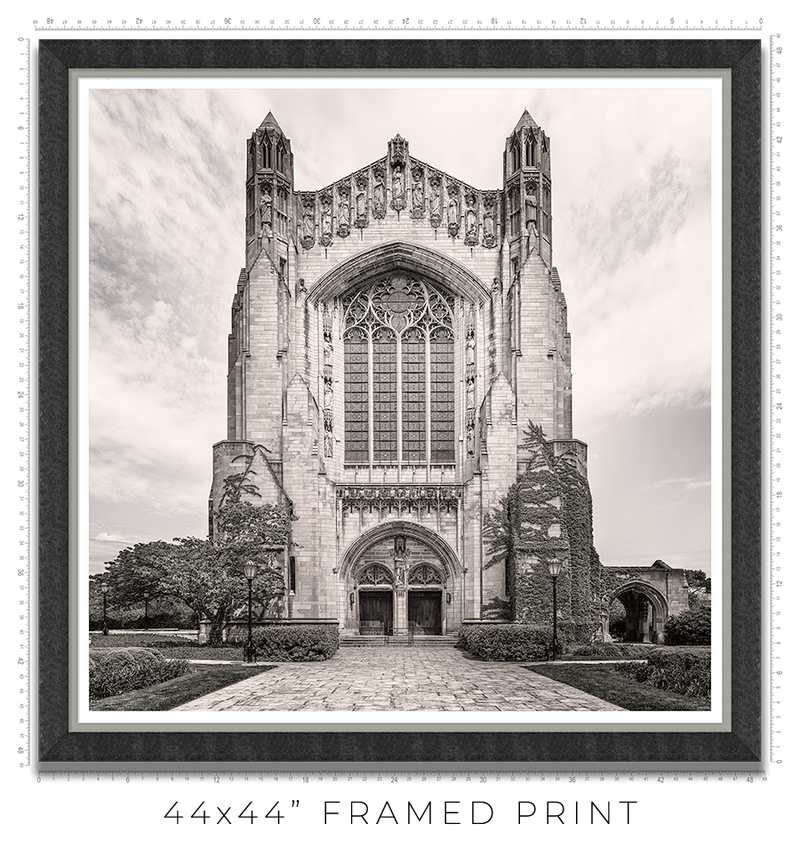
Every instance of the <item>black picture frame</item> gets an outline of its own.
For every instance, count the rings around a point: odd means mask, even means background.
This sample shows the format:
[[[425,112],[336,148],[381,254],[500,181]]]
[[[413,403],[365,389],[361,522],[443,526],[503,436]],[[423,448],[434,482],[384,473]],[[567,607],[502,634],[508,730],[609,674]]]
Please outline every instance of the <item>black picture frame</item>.
[[[43,768],[128,764],[144,767],[168,763],[290,766],[295,763],[324,765],[486,765],[590,763],[594,765],[668,763],[735,764],[753,770],[761,758],[761,249],[761,42],[753,39],[569,40],[279,40],[257,39],[110,40],[106,39],[44,40],[39,42],[39,615],[39,765]],[[731,646],[730,653],[731,719],[729,731],[687,732],[502,731],[420,732],[73,731],[69,721],[69,634],[70,456],[70,364],[69,319],[70,239],[69,209],[70,145],[70,83],[72,70],[233,70],[258,69],[321,70],[568,70],[730,70],[730,261],[731,273],[730,428]]]

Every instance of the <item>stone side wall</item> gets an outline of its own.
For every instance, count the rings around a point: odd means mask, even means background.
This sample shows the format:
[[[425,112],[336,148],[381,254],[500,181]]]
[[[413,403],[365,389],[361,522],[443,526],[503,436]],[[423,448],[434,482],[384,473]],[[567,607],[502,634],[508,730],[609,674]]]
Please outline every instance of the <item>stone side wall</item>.
[[[243,370],[243,437],[268,449],[274,458],[282,458],[282,428],[283,412],[282,397],[285,387],[286,368],[285,309],[285,286],[266,255],[261,255],[248,274],[247,298],[248,340],[244,347]]]
[[[566,303],[561,292],[556,288],[549,271],[538,257],[531,256],[523,266],[516,281],[511,285],[508,300],[511,310],[511,352],[514,358],[514,377],[512,383],[516,390],[518,429],[524,429],[529,421],[541,426],[546,438],[572,438],[570,348],[570,339],[566,329]]]

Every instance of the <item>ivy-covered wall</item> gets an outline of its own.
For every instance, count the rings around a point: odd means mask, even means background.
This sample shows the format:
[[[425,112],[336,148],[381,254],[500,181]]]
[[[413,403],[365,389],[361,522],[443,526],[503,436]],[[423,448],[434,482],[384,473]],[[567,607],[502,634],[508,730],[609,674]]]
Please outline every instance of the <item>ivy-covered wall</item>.
[[[545,439],[541,428],[530,423],[524,438],[524,447],[530,457],[526,468],[484,523],[484,534],[489,554],[487,567],[505,559],[508,570],[508,590],[512,620],[518,623],[550,625],[553,619],[553,583],[547,563],[548,559],[558,557],[567,560],[556,583],[556,611],[560,626],[570,638],[588,642],[600,626],[599,609],[594,598],[600,596],[601,564],[593,544],[592,505],[588,482],[567,459],[554,460],[551,446]]]
[[[600,599],[603,595],[602,584],[602,568],[599,556],[593,544],[593,519],[591,494],[588,482],[570,461],[563,459],[556,464],[556,472],[560,480],[564,498],[564,505],[561,515],[562,520],[566,527],[570,542],[570,559],[572,618],[576,628],[576,640],[589,642],[600,626]]]

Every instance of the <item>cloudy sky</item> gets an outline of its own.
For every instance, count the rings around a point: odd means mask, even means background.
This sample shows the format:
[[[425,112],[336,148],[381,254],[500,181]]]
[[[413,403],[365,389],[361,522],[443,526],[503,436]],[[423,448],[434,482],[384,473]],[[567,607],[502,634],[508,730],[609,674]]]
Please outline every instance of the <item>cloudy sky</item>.
[[[672,566],[711,569],[711,162],[711,100],[709,90],[628,82],[623,89],[565,89],[544,81],[502,89],[314,89],[289,89],[278,81],[269,89],[212,89],[204,81],[195,89],[92,89],[88,97],[89,337],[89,573],[98,573],[125,545],[206,533],[212,444],[226,437],[226,356],[231,302],[244,256],[244,143],[271,109],[293,147],[296,189],[318,189],[381,157],[396,132],[409,140],[410,154],[478,188],[501,188],[503,145],[525,107],[551,138],[555,258],[568,304],[573,347],[574,436],[588,443],[596,546],[605,564],[650,564],[658,557]]]

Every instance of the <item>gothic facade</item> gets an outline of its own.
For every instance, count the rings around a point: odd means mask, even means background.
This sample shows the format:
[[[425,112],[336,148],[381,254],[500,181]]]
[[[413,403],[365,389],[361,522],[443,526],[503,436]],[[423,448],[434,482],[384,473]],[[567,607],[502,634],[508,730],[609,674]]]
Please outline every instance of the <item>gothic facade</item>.
[[[546,621],[550,600],[545,559],[555,554],[569,562],[559,581],[559,615],[590,630],[600,626],[601,569],[592,545],[586,445],[573,437],[571,352],[566,302],[554,260],[549,138],[526,111],[505,141],[502,189],[480,189],[416,158],[399,134],[377,160],[317,191],[295,190],[292,147],[271,112],[248,141],[245,201],[246,266],[241,270],[233,302],[228,357],[228,437],[214,446],[209,528],[227,476],[246,473],[265,501],[287,503],[295,515],[291,545],[283,551],[288,601],[284,614],[299,620],[337,620],[344,633],[446,634],[510,598],[515,621]],[[484,532],[514,484],[526,478],[529,492],[520,564],[511,576],[502,560],[494,563]]]

